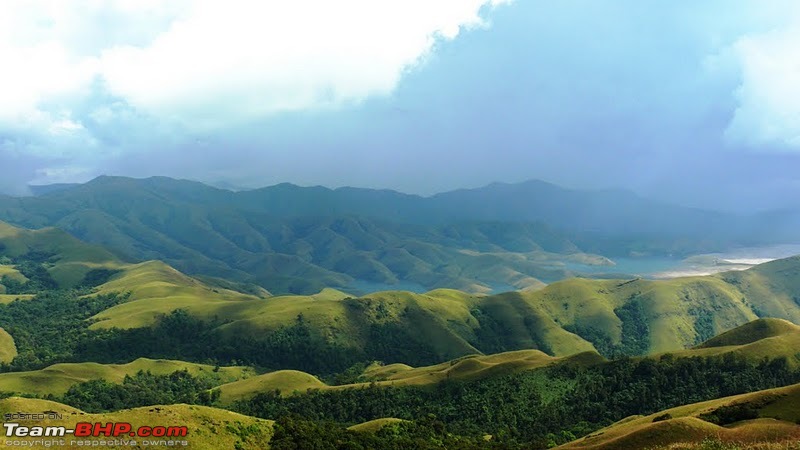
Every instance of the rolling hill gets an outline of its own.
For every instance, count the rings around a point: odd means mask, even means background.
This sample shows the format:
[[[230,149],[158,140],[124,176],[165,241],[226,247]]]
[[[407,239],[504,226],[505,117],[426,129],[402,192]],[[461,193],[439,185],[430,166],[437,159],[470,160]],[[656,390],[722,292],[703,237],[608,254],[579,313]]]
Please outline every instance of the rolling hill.
[[[758,319],[717,336],[694,348],[672,353],[676,356],[707,356],[725,354],[734,354],[745,358],[753,362],[758,362],[767,357],[771,358],[784,357],[789,365],[793,367],[800,367],[800,327],[790,322],[780,319]]]
[[[135,266],[100,288],[101,292],[121,289],[133,292],[130,300],[99,313],[94,328],[152,326],[160,315],[178,307],[199,318],[225,318],[220,330],[232,334],[251,334],[272,331],[295,324],[299,315],[315,334],[344,347],[365,349],[375,337],[376,327],[390,328],[404,338],[410,347],[423,348],[432,353],[430,363],[476,353],[492,353],[521,349],[538,349],[552,356],[564,356],[584,351],[597,350],[609,357],[618,353],[634,355],[681,350],[695,346],[716,335],[761,317],[776,317],[800,324],[800,307],[792,295],[793,267],[800,267],[800,257],[760,265],[747,271],[665,280],[593,280],[576,278],[554,283],[540,290],[483,296],[451,290],[436,290],[423,294],[395,291],[380,292],[360,297],[329,289],[311,296],[277,296],[261,299],[235,293],[224,296],[194,280],[196,287],[138,284],[127,285],[125,274],[131,275],[140,270],[171,270],[156,263]]]
[[[62,395],[72,386],[86,381],[100,379],[114,383],[121,383],[126,376],[132,376],[141,371],[150,372],[155,375],[164,375],[183,370],[195,376],[200,376],[212,379],[218,384],[222,384],[242,379],[254,375],[253,369],[246,367],[220,367],[215,370],[214,366],[179,361],[159,360],[153,360],[145,358],[140,358],[127,364],[101,364],[89,362],[79,363],[66,363],[56,364],[40,370],[33,371],[0,373],[0,392],[40,396],[53,395]]]
[[[553,357],[537,350],[519,350],[486,355],[472,355],[429,366],[415,368],[405,364],[396,363],[387,365],[375,363],[366,368],[358,378],[359,382],[333,386],[326,384],[313,375],[299,371],[285,370],[271,372],[222,385],[220,401],[224,404],[247,398],[261,392],[280,391],[282,395],[292,395],[304,392],[309,389],[332,390],[367,386],[373,383],[379,386],[427,386],[446,381],[470,381],[562,364],[571,364],[586,367],[606,362],[605,358],[592,351],[561,357]],[[785,358],[790,367],[800,368],[800,327],[782,319],[758,319],[721,334],[696,347],[668,353],[673,357],[681,358],[706,357],[730,354],[743,357],[753,363],[781,358]],[[641,357],[659,359],[665,355],[657,353]]]
[[[537,350],[523,350],[489,355],[472,355],[430,366],[416,368],[402,364],[394,364],[384,365],[375,363],[366,369],[359,378],[360,382],[338,385],[329,385],[310,374],[304,372],[291,370],[282,370],[255,376],[221,385],[220,404],[229,405],[238,400],[243,400],[263,392],[280,391],[281,395],[292,395],[304,393],[309,389],[326,390],[337,390],[364,387],[372,385],[391,387],[416,386],[429,386],[446,381],[472,381],[490,377],[499,376],[560,364],[574,364],[585,366],[601,363],[606,360],[594,352],[586,352],[559,358],[549,356]]]
[[[304,188],[286,184],[248,191],[232,192],[197,183],[160,177],[139,180],[120,177],[100,177],[88,183],[51,190],[34,197],[17,198],[0,196],[0,220],[31,228],[56,226],[82,239],[106,247],[123,260],[131,262],[159,259],[189,274],[209,275],[258,284],[275,293],[314,293],[327,286],[364,292],[393,286],[419,291],[443,287],[483,293],[532,287],[581,273],[581,265],[604,265],[613,273],[613,262],[594,253],[610,254],[706,252],[722,248],[721,229],[737,221],[725,215],[653,203],[626,192],[609,191],[599,192],[565,190],[546,183],[496,184],[479,189],[456,191],[427,198],[388,191],[348,188],[332,190],[320,187]],[[704,229],[702,238],[694,235]]]
[[[800,384],[786,387],[733,396],[674,408],[646,416],[633,416],[583,438],[557,448],[564,449],[628,449],[632,450],[643,449],[678,448],[671,445],[680,444],[687,445],[679,448],[692,448],[693,443],[699,449],[702,442],[709,439],[737,444],[746,448],[756,448],[755,444],[775,443],[785,445],[799,442],[800,435]]]
[[[553,357],[595,350],[607,356],[619,354],[638,355],[691,348],[718,334],[761,317],[774,317],[800,324],[800,305],[796,292],[800,292],[800,258],[786,258],[757,266],[749,270],[666,280],[595,280],[574,278],[550,284],[542,289],[491,295],[477,295],[442,288],[422,294],[400,291],[383,291],[359,297],[328,288],[315,295],[256,296],[202,282],[158,261],[136,264],[124,263],[103,249],[82,242],[56,229],[29,231],[2,225],[0,258],[45,254],[44,265],[60,286],[76,286],[93,268],[112,270],[102,284],[94,284],[95,293],[128,293],[125,301],[95,314],[92,329],[153,327],[164,314],[180,309],[199,319],[220,322],[214,327],[227,336],[260,336],[296,325],[300,316],[311,334],[333,345],[356,351],[372,359],[386,359],[387,348],[403,348],[409,356],[385,361],[426,365],[467,355],[536,348]],[[6,271],[17,270],[6,264]]]
[[[186,426],[188,430],[186,438],[175,438],[170,440],[179,441],[177,445],[183,447],[180,441],[185,440],[191,448],[214,450],[224,448],[229,448],[261,450],[268,447],[268,442],[272,435],[272,421],[255,418],[220,409],[194,405],[158,405],[100,414],[88,414],[69,406],[46,400],[13,397],[0,400],[0,414],[24,412],[34,414],[59,414],[60,418],[46,419],[35,423],[41,426],[61,426],[72,428],[79,422],[129,422],[135,430],[140,426],[159,427]],[[71,438],[78,441],[97,441],[87,446],[96,446],[101,445],[106,448],[122,448],[126,446],[108,447],[109,438]],[[45,448],[43,444],[31,445],[31,443],[43,438],[17,438],[27,442],[26,448]],[[166,442],[160,446],[166,446],[167,438],[149,438],[153,440]],[[140,445],[142,439],[136,438]]]

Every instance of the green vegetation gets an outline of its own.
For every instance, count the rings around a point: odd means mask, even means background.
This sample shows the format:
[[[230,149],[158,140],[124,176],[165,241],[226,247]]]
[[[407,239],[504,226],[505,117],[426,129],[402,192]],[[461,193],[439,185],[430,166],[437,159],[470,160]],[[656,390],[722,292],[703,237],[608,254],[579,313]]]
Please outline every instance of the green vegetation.
[[[290,416],[279,418],[274,425],[274,434],[270,442],[270,448],[276,450],[311,448],[322,450],[355,449],[391,450],[400,448],[429,449],[454,448],[463,449],[506,449],[506,445],[488,441],[482,437],[469,437],[454,435],[447,432],[445,424],[430,415],[414,422],[396,422],[385,424],[376,431],[359,431],[345,428],[340,425],[330,422],[309,421],[297,416]]]
[[[473,217],[465,216],[446,205],[428,205],[432,200],[378,191],[356,190],[333,191],[285,186],[236,194],[196,183],[160,178],[141,180],[103,176],[87,184],[37,197],[14,199],[0,197],[0,219],[26,227],[57,226],[89,242],[101,245],[130,261],[159,259],[189,274],[213,276],[259,285],[271,292],[310,294],[327,287],[345,288],[358,285],[355,280],[390,285],[405,282],[431,289],[444,286],[476,292],[491,292],[497,285],[520,289],[541,285],[540,279],[551,281],[572,275],[566,263],[612,264],[604,257],[583,253],[568,234],[558,231],[536,220],[503,222],[474,210]],[[447,211],[446,217],[434,218]]]
[[[331,288],[315,294],[274,296],[246,282],[192,278],[157,260],[131,265],[54,229],[27,231],[0,224],[0,262],[3,291],[0,306],[1,391],[55,398],[93,413],[173,403],[223,406],[277,422],[273,435],[271,424],[250,418],[218,425],[196,424],[210,443],[221,426],[234,448],[260,448],[272,437],[272,448],[293,448],[299,441],[356,448],[436,447],[473,448],[545,448],[591,434],[591,440],[634,422],[639,428],[618,435],[635,443],[652,433],[663,433],[665,446],[679,428],[696,443],[713,430],[730,430],[729,438],[772,427],[776,435],[788,436],[800,416],[792,395],[775,394],[758,402],[712,403],[688,414],[677,406],[800,382],[800,327],[789,322],[800,320],[800,257],[772,262],[741,272],[660,281],[568,279],[534,290],[483,296],[442,288],[422,294],[390,290],[357,297]],[[391,272],[349,256],[341,263],[388,277]],[[361,233],[351,221],[335,222],[351,236]],[[316,221],[306,221],[304,233],[315,233]],[[321,233],[315,239],[338,241],[335,234]],[[249,365],[263,374],[225,365]],[[465,254],[484,259],[486,249]],[[364,239],[375,237],[372,229],[359,235]]]
[[[632,416],[585,437],[569,443],[559,448],[610,450],[621,448],[634,450],[675,449],[742,450],[747,449],[778,450],[795,449],[800,441],[800,409],[796,408],[800,400],[800,385],[796,384],[791,386],[760,391],[685,405],[644,416]]]
[[[121,384],[112,383],[102,380],[92,380],[72,386],[61,398],[60,401],[85,411],[94,413],[112,411],[150,405],[183,403],[190,404],[211,405],[219,396],[219,390],[210,390],[215,385],[210,379],[193,377],[187,370],[174,372],[168,375],[154,375],[149,372],[140,371],[132,376],[126,375]]]
[[[17,300],[7,304],[0,304],[0,327],[4,328],[13,338],[16,345],[17,355],[10,363],[3,363],[0,367],[3,372],[37,369],[59,362],[82,360],[78,355],[78,348],[92,333],[89,329],[90,323],[87,319],[101,311],[124,300],[124,297],[110,294],[85,297],[81,297],[77,291],[45,291],[32,300]]]
[[[172,360],[155,360],[140,358],[125,364],[101,364],[89,362],[55,364],[39,370],[18,372],[8,372],[0,374],[0,392],[16,393],[21,395],[58,396],[62,395],[73,386],[86,381],[97,380],[119,384],[127,377],[143,371],[157,375],[166,375],[178,371],[185,371],[215,385],[231,382],[252,376],[254,372],[252,368],[244,367],[224,367],[198,364]]]
[[[16,345],[12,336],[5,331],[4,329],[0,328],[0,363],[9,363],[17,356],[17,352]]]
[[[283,396],[277,391],[262,393],[249,400],[237,402],[234,407],[240,412],[260,417],[278,418],[295,413],[307,420],[335,422],[348,425],[386,417],[414,420],[431,414],[443,423],[448,431],[457,435],[478,437],[490,433],[498,442],[542,448],[553,442],[563,443],[629,416],[639,414],[651,414],[664,408],[761,389],[800,382],[800,372],[790,369],[783,358],[755,365],[732,354],[720,357],[696,358],[626,359],[589,367],[571,364],[556,365],[550,368],[491,377],[469,382],[453,381],[425,387],[383,387],[373,384],[366,387],[326,390],[311,389],[303,395]]]
[[[119,411],[110,413],[87,414],[80,410],[53,401],[25,398],[13,397],[0,400],[0,414],[23,412],[36,413],[53,411],[62,414],[62,418],[37,421],[36,425],[74,427],[77,422],[105,423],[114,422],[129,422],[134,429],[143,426],[161,426],[170,427],[178,425],[187,427],[188,433],[185,439],[190,448],[202,450],[234,449],[247,450],[262,450],[266,448],[272,433],[272,421],[258,419],[215,408],[196,405],[177,404],[173,405],[156,405]],[[106,437],[83,438],[94,441],[109,441]],[[42,438],[32,437],[29,442],[34,440]]]

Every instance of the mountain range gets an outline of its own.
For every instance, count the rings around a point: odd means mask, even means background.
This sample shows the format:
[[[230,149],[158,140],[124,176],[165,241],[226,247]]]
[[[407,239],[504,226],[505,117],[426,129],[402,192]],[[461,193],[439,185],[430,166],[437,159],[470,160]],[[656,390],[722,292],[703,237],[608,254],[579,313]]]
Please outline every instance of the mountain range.
[[[574,191],[537,181],[515,184],[493,184],[480,189],[460,190],[424,197],[383,190],[344,188],[302,187],[286,184],[236,193],[195,182],[160,177],[148,178],[100,177],[86,184],[39,187],[35,197],[0,197],[0,220],[30,228],[56,226],[86,241],[104,246],[121,259],[132,262],[159,259],[187,273],[252,283],[277,293],[314,293],[327,286],[360,293],[394,286],[419,292],[444,287],[485,293],[539,287],[545,283],[589,272],[625,274],[612,266],[614,257],[662,255],[680,256],[721,250],[737,245],[784,241],[791,238],[793,215],[780,215],[787,233],[761,233],[762,216],[743,217],[652,202],[625,191]]]

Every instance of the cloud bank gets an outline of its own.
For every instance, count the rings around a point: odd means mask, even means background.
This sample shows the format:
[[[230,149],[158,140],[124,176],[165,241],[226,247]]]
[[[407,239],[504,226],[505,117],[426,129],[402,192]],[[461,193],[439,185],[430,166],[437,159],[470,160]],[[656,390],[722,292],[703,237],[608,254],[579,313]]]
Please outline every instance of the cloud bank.
[[[702,206],[738,202],[765,207],[800,191],[800,73],[800,6],[794,0],[722,0],[665,2],[566,0],[560,2],[483,0],[330,1],[93,0],[10,0],[0,3],[0,166],[5,175],[0,191],[19,191],[19,184],[84,181],[101,173],[137,176],[164,175],[253,186],[278,182],[385,187],[423,194],[460,187],[537,178],[575,187],[627,187],[655,197]]]

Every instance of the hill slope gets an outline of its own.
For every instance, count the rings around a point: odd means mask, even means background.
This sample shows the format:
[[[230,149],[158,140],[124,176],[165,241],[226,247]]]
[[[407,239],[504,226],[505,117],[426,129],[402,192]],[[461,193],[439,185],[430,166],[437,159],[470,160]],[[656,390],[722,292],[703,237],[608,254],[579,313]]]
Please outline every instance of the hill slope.
[[[698,444],[709,438],[745,445],[759,443],[775,442],[779,443],[796,442],[800,439],[800,397],[800,384],[787,387],[767,390],[678,407],[643,417],[631,417],[586,437],[558,447],[564,449],[648,449],[665,447],[672,444]]]
[[[309,389],[328,390],[335,390],[374,385],[391,387],[414,386],[428,386],[447,381],[469,381],[498,376],[560,364],[575,364],[586,366],[600,363],[605,360],[595,352],[586,352],[562,358],[551,357],[537,350],[524,350],[488,355],[473,355],[430,366],[416,368],[401,364],[392,364],[388,365],[374,364],[367,368],[359,378],[359,382],[334,386],[326,384],[314,376],[300,371],[284,370],[272,372],[225,384],[219,387],[221,392],[220,401],[223,405],[229,405],[238,400],[243,400],[264,392],[280,391],[282,395],[291,395],[305,392]]]
[[[135,430],[142,426],[154,427],[159,426],[169,427],[184,426],[188,429],[187,437],[169,439],[178,442],[177,446],[212,450],[228,448],[263,450],[268,447],[268,442],[272,435],[272,422],[214,408],[192,405],[172,405],[152,406],[101,414],[88,414],[74,408],[54,402],[43,400],[13,397],[0,400],[0,414],[24,412],[34,414],[44,413],[46,415],[53,413],[60,414],[62,418],[46,419],[35,423],[41,426],[61,426],[72,428],[79,422],[129,422]],[[98,441],[108,441],[108,438],[72,438],[81,441],[97,441],[93,446],[104,445]],[[30,442],[43,438],[17,438],[29,442],[26,448],[44,448],[31,446]],[[148,438],[157,441],[165,440],[169,438]],[[140,444],[143,438],[135,438]],[[188,441],[186,445],[181,444],[183,440]],[[134,438],[124,437],[129,440]]]
[[[492,353],[535,348],[553,357],[595,350],[606,356],[675,351],[693,347],[723,332],[761,317],[774,317],[800,324],[800,303],[796,293],[800,291],[800,257],[774,261],[747,270],[707,276],[654,281],[640,279],[618,280],[594,280],[575,278],[553,283],[542,289],[491,295],[475,295],[443,288],[422,294],[400,291],[377,292],[359,298],[330,288],[315,295],[260,297],[206,284],[157,261],[135,264],[123,263],[105,251],[81,242],[58,230],[27,231],[3,225],[0,241],[5,244],[0,256],[41,255],[44,262],[26,266],[17,264],[7,271],[25,266],[32,276],[42,276],[35,267],[44,267],[60,285],[77,285],[97,268],[110,271],[91,284],[97,293],[127,293],[125,300],[94,315],[91,330],[133,329],[158,325],[164,315],[179,309],[206,323],[191,326],[210,327],[230,339],[238,339],[232,351],[262,339],[274,339],[275,345],[281,345],[280,333],[299,332],[319,351],[333,351],[343,357],[427,365],[471,354]],[[147,354],[126,355],[122,362],[141,356],[183,360],[185,355]],[[178,339],[197,340],[201,329]],[[148,339],[165,339],[175,330],[165,329],[167,335]],[[269,367],[299,369],[298,365],[277,367],[261,362]],[[205,353],[197,358],[219,357]],[[231,359],[232,352],[220,347]]]
[[[80,363],[68,363],[56,364],[40,370],[23,372],[9,372],[0,374],[0,391],[21,394],[44,396],[49,394],[56,395],[62,395],[73,385],[91,380],[101,379],[115,383],[121,383],[127,375],[133,376],[140,371],[150,372],[155,375],[165,375],[178,371],[187,370],[191,375],[212,378],[221,384],[248,377],[254,374],[252,368],[242,367],[221,367],[215,370],[214,366],[177,361],[161,360],[153,360],[145,358],[140,358],[127,364],[99,364],[90,362]]]
[[[472,353],[492,353],[520,349],[539,349],[550,355],[561,356],[596,349],[605,355],[624,354],[636,355],[679,350],[695,346],[718,334],[763,316],[780,318],[800,323],[800,307],[792,297],[794,269],[777,270],[773,268],[800,267],[800,257],[765,264],[748,271],[658,281],[634,280],[591,280],[577,278],[554,283],[541,290],[484,296],[477,296],[451,290],[437,290],[422,294],[393,291],[374,293],[360,298],[334,291],[312,296],[279,296],[253,301],[252,297],[209,296],[200,298],[173,296],[173,301],[163,302],[159,292],[144,285],[136,288],[148,293],[141,298],[135,293],[129,301],[97,314],[95,328],[143,326],[154,324],[159,314],[180,307],[196,317],[225,319],[221,329],[227,333],[252,334],[294,325],[300,315],[313,333],[339,345],[363,349],[376,342],[384,331],[394,333],[393,339],[404,339],[408,348],[424,348],[433,353],[430,361],[450,359]],[[100,289],[115,290],[113,280]]]
[[[575,364],[585,367],[601,364],[607,360],[595,352],[591,351],[560,357],[553,357],[537,350],[520,350],[486,355],[472,355],[429,366],[415,368],[405,364],[385,364],[375,363],[366,368],[355,383],[335,386],[328,385],[312,375],[298,371],[285,370],[270,372],[220,386],[221,400],[225,405],[249,397],[261,392],[279,391],[284,395],[302,393],[309,389],[344,389],[352,387],[365,387],[373,383],[382,386],[425,386],[447,381],[469,381],[568,363]],[[694,348],[668,353],[674,357],[684,358],[713,356],[727,354],[742,356],[753,363],[781,358],[785,358],[790,367],[800,368],[800,327],[782,319],[757,319],[713,338]],[[664,354],[653,354],[642,357],[659,360]]]

